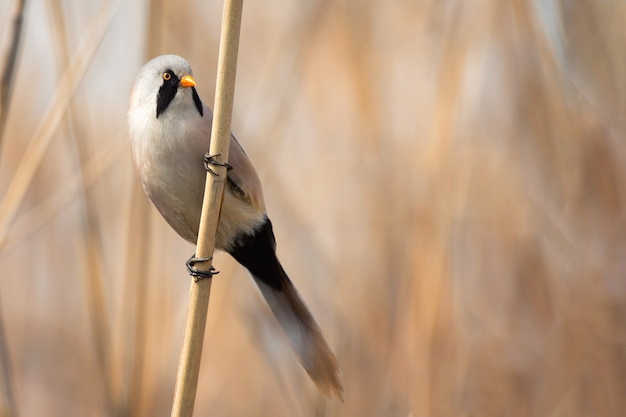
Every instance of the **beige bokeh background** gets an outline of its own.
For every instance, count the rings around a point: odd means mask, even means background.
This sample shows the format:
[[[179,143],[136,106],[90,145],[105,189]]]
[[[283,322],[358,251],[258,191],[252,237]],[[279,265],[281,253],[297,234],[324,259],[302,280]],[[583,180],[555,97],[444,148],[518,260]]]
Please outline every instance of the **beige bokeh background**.
[[[247,273],[222,253],[214,261],[221,273],[214,279],[195,416],[564,416],[623,416],[626,412],[626,120],[626,1],[607,1],[308,1],[245,2],[233,128],[260,173],[283,264],[319,321],[342,363],[346,403],[322,398],[296,360]],[[194,249],[173,233],[148,202],[136,181],[126,136],[125,114],[130,85],[142,62],[159,53],[178,53],[191,62],[203,101],[212,103],[221,13],[220,1],[28,1],[12,103],[0,151],[0,350],[0,415],[18,416],[169,416],[189,288],[184,263]],[[0,1],[3,41],[7,41],[13,1]]]

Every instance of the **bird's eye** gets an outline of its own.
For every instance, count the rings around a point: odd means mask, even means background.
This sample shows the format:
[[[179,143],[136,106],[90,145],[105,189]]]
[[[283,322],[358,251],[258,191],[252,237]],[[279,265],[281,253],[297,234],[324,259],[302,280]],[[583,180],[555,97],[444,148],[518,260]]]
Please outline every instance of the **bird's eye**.
[[[164,72],[162,76],[165,81],[169,81],[171,78],[171,74],[168,72]]]

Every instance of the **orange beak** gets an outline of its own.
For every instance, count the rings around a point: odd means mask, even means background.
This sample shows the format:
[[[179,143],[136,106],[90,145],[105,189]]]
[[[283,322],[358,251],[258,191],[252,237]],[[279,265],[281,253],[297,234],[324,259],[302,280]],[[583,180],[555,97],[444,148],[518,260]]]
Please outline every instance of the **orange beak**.
[[[197,86],[196,85],[196,83],[192,76],[188,75],[184,75],[180,80],[179,85],[186,88],[193,87]]]

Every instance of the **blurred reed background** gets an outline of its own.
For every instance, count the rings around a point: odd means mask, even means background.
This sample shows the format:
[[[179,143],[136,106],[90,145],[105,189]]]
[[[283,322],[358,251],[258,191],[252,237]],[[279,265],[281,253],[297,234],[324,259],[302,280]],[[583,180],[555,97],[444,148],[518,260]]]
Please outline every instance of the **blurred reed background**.
[[[233,127],[260,173],[284,265],[323,327],[342,364],[346,403],[324,400],[302,370],[245,271],[221,253],[214,262],[222,272],[214,281],[195,416],[626,416],[626,119],[626,1],[546,1],[372,0],[308,1],[277,0],[245,3]],[[142,62],[160,53],[178,53],[191,61],[203,100],[212,104],[222,1],[41,1],[25,1],[23,29],[10,98],[0,153],[0,416],[169,416],[190,284],[183,264],[194,250],[166,226],[138,187],[127,144],[125,115],[130,85]],[[19,1],[1,0],[3,71]]]

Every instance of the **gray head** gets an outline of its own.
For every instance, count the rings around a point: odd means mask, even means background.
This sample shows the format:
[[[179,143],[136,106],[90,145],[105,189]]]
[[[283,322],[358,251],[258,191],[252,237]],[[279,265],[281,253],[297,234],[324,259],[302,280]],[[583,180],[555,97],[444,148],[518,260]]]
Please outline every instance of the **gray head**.
[[[192,76],[192,70],[188,62],[182,57],[175,55],[161,55],[151,60],[142,67],[134,82],[131,94],[131,106],[146,106],[153,109],[154,117],[158,118],[173,108],[193,106],[202,117],[203,109],[201,101],[195,89],[196,83]]]

